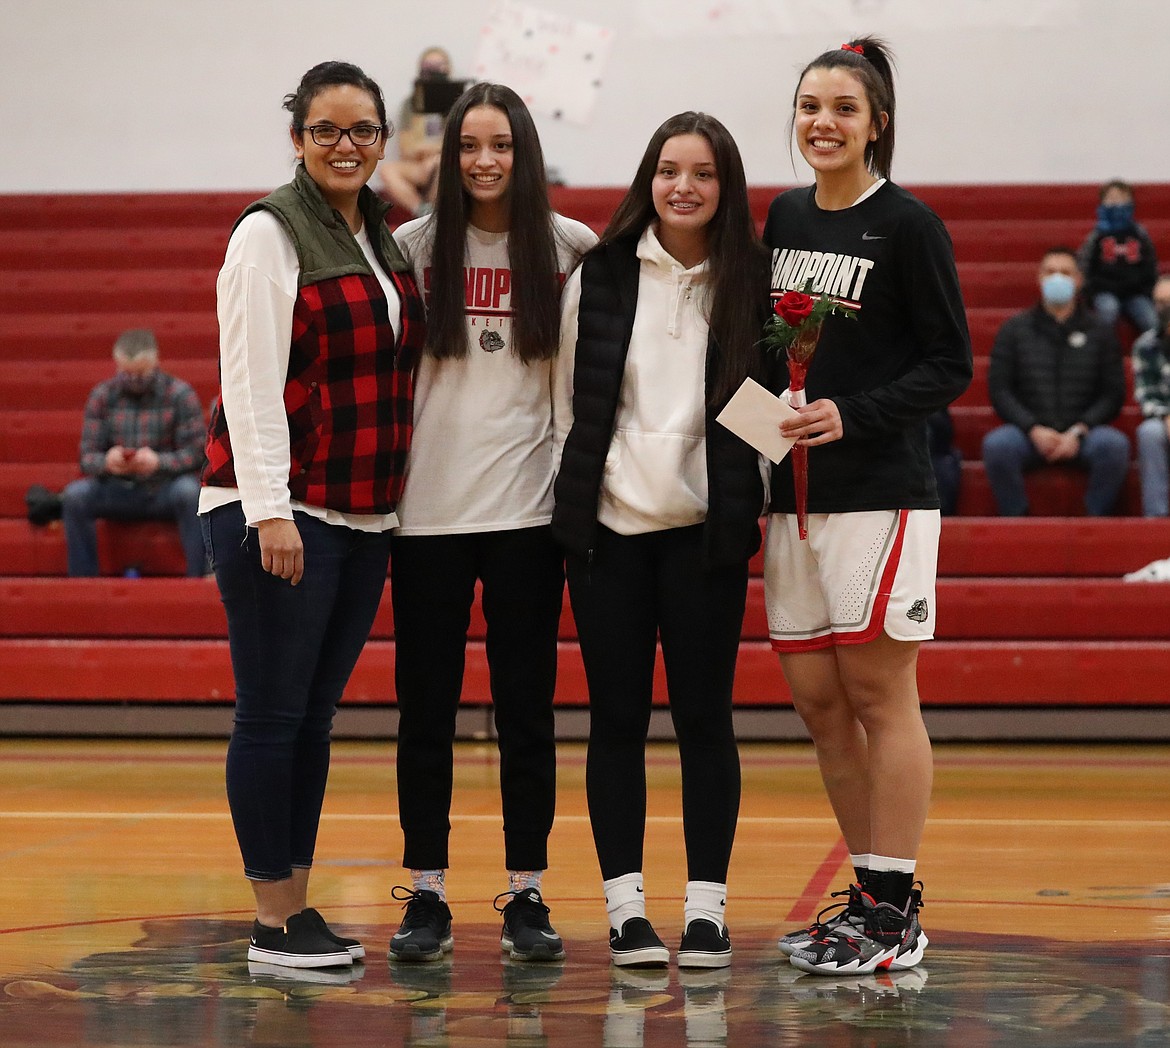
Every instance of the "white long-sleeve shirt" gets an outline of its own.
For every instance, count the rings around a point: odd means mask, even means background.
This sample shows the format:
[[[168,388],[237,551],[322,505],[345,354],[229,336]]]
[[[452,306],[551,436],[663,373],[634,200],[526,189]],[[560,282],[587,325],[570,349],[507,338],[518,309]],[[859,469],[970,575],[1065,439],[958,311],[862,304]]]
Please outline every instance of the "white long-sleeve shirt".
[[[200,493],[199,513],[240,500],[248,526],[272,518],[292,519],[294,508],[324,521],[366,531],[384,531],[397,526],[397,515],[345,513],[292,500],[288,488],[290,465],[289,431],[284,397],[300,271],[295,248],[278,219],[267,211],[257,211],[245,217],[232,233],[217,281],[217,309],[220,331],[220,371],[222,404],[230,435],[237,488],[205,486]],[[390,325],[397,333],[401,326],[401,305],[397,289],[378,262],[364,226],[355,236],[387,298]]]

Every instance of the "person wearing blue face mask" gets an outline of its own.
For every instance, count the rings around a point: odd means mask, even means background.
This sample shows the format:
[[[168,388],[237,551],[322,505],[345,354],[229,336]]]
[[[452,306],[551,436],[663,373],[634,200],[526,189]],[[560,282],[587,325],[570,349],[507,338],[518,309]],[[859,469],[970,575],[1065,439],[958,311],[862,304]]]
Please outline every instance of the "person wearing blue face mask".
[[[1134,220],[1134,195],[1132,187],[1124,181],[1114,179],[1101,187],[1096,225],[1079,250],[1078,259],[1085,281],[1085,296],[1102,323],[1113,326],[1123,311],[1139,334],[1156,326],[1157,319],[1151,296],[1158,269],[1155,247],[1148,232]]]
[[[1089,471],[1084,508],[1089,516],[1112,515],[1128,468],[1130,450],[1126,435],[1108,424],[1120,414],[1126,392],[1122,358],[1112,329],[1099,323],[1078,301],[1081,278],[1073,251],[1059,246],[1043,255],[1038,275],[1042,301],[1006,320],[993,344],[988,381],[992,405],[1004,423],[986,435],[982,446],[984,466],[1001,516],[1026,516],[1028,509],[1024,472],[1043,465],[1073,465]]]

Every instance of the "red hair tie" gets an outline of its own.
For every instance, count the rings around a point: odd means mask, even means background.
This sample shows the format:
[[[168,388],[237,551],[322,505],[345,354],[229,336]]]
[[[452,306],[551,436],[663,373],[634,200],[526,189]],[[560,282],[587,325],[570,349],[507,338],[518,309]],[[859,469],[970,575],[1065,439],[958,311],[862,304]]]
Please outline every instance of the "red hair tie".
[[[856,46],[846,43],[841,45],[841,50],[848,50],[856,53],[860,55],[864,55],[864,48],[861,46]]]

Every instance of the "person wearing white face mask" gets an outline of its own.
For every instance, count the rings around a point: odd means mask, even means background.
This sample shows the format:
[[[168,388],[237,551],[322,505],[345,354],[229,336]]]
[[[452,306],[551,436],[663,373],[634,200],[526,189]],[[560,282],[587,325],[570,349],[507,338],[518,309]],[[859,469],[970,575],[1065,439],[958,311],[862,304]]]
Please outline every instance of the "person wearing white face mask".
[[[1130,451],[1126,436],[1108,423],[1119,415],[1125,396],[1125,380],[1120,351],[1113,333],[1093,318],[1078,301],[1081,277],[1071,248],[1051,248],[1042,258],[1038,276],[1042,301],[1005,321],[993,345],[988,381],[992,405],[1004,423],[986,435],[983,442],[983,463],[1001,516],[1026,516],[1029,507],[1024,480],[1025,471],[1047,464],[1071,464],[1089,471],[1084,505],[1088,516],[1112,515],[1126,474]]]

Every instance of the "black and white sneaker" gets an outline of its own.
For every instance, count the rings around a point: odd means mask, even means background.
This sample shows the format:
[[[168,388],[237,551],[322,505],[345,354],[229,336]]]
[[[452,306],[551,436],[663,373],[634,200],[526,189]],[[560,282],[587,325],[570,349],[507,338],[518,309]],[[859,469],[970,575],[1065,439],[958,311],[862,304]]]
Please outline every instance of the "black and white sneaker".
[[[500,941],[502,950],[509,953],[512,960],[533,961],[558,961],[565,957],[563,941],[551,926],[548,917],[549,907],[544,904],[539,890],[533,886],[522,890],[505,892],[496,897],[493,904],[496,910],[503,915],[503,927]],[[511,897],[507,903],[501,907],[500,900],[506,897]]]
[[[405,902],[405,914],[398,930],[391,939],[389,946],[389,956],[391,960],[410,962],[423,962],[436,961],[454,948],[450,908],[436,892],[428,890],[413,891],[401,886],[392,888],[392,899]]]
[[[323,968],[352,965],[353,959],[348,951],[322,935],[313,923],[298,913],[289,917],[283,928],[272,928],[261,924],[258,920],[254,922],[247,955],[248,960],[293,968]]]
[[[851,884],[849,888],[832,893],[831,898],[845,897],[845,901],[827,906],[819,912],[815,921],[807,927],[782,935],[776,943],[780,952],[789,957],[799,950],[806,948],[812,940],[841,927],[847,932],[851,929],[861,932],[864,922],[859,899],[861,891],[859,884]]]
[[[639,967],[646,968],[665,967],[669,962],[669,952],[645,917],[634,917],[625,921],[620,931],[611,929],[609,940],[611,962],[620,967]]]
[[[860,892],[859,899],[864,924],[861,928],[841,926],[816,937],[806,946],[792,954],[790,961],[797,969],[814,974],[834,974],[843,973],[866,974],[878,971],[905,971],[920,964],[929,941],[918,920],[918,911],[922,906],[921,889],[915,886],[904,908],[900,909],[889,903],[876,901],[866,892]]]
[[[323,936],[340,947],[346,949],[354,960],[362,960],[365,956],[365,949],[362,943],[355,939],[340,936],[333,932],[319,912],[311,907],[301,911],[301,915],[314,925]]]
[[[680,968],[722,968],[731,965],[732,949],[728,932],[725,926],[721,931],[711,920],[700,918],[689,922],[682,937],[677,956],[677,963]]]

